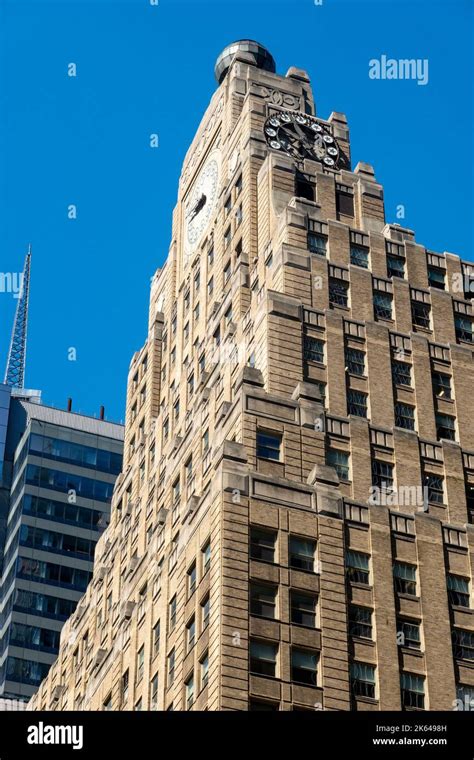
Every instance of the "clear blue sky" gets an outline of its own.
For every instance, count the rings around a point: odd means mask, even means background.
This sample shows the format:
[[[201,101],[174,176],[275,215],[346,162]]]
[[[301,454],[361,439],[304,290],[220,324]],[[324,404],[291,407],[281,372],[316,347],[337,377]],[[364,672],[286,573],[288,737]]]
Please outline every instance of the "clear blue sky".
[[[160,0],[157,8],[145,0],[52,1],[0,0],[0,272],[19,272],[28,241],[33,244],[32,281],[27,372],[27,387],[43,388],[45,402],[63,406],[71,395],[75,410],[94,415],[103,402],[108,419],[122,419],[129,359],[145,339],[150,277],[166,257],[181,162],[215,87],[212,66],[224,45],[243,36],[258,39],[270,49],[282,74],[292,65],[306,69],[311,77],[319,115],[326,118],[333,109],[347,114],[351,130],[353,164],[362,159],[374,165],[377,179],[385,185],[387,219],[394,222],[397,203],[406,205],[406,225],[415,229],[418,241],[435,251],[449,250],[472,260],[473,156],[472,80],[473,60],[473,0],[378,0],[374,2],[327,0],[317,7],[312,0],[202,1]],[[375,81],[368,78],[368,61],[381,56],[429,59],[429,83],[425,87],[413,81]],[[0,359],[3,369],[16,302],[10,295],[0,293]],[[160,148],[149,148],[149,134],[159,133]],[[77,204],[77,220],[67,220],[68,204]],[[77,78],[67,77],[67,65],[72,62],[77,65]],[[77,349],[77,362],[68,362],[68,347]]]

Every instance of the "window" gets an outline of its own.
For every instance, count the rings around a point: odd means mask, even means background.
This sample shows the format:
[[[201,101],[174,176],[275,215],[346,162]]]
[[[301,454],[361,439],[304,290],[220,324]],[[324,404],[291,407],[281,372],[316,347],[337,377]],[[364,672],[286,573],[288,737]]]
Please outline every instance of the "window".
[[[349,453],[335,449],[330,448],[327,452],[326,459],[327,465],[334,467],[340,480],[345,482],[349,481]]]
[[[434,394],[438,398],[442,398],[450,400],[452,398],[451,389],[451,376],[443,373],[437,372],[432,373],[433,387]]]
[[[341,214],[354,217],[354,201],[353,192],[345,191],[341,189],[336,188],[336,206],[337,214]]]
[[[456,439],[455,424],[455,418],[444,414],[436,413],[435,417],[437,433],[437,439],[445,439],[454,441]]]
[[[387,255],[387,275],[389,278],[396,277],[404,278],[404,273],[405,261],[403,258],[389,255]]]
[[[462,703],[462,707],[457,708],[461,710],[474,711],[474,687],[465,685],[459,684],[456,689],[456,695],[458,700]]]
[[[273,563],[275,560],[275,554],[276,532],[253,527],[250,527],[250,558]]]
[[[158,674],[155,674],[151,682],[150,687],[150,710],[158,710]]]
[[[304,358],[305,361],[313,361],[321,363],[324,363],[324,341],[308,336],[304,336],[304,344],[303,348]]]
[[[203,352],[199,357],[198,362],[198,366],[200,376],[204,371],[205,369],[205,353]]]
[[[367,418],[367,395],[366,393],[349,388],[347,394],[348,414],[357,416]]]
[[[392,319],[392,294],[380,291],[374,291],[373,298],[374,314],[377,319]]]
[[[210,598],[208,594],[201,603],[201,609],[202,631],[206,629],[209,624],[210,610]]]
[[[474,632],[461,629],[453,629],[452,633],[453,651],[454,657],[459,660],[472,661],[474,660]]]
[[[271,619],[275,619],[276,615],[276,601],[277,591],[276,587],[262,584],[250,583],[250,611],[252,615],[254,615]]]
[[[251,673],[271,677],[275,677],[276,671],[277,645],[251,639],[249,652],[250,656],[249,663],[249,668]]]
[[[314,202],[315,199],[315,187],[313,183],[307,179],[307,177],[301,173],[297,173],[295,183],[295,196],[298,198],[304,198]]]
[[[121,696],[122,704],[125,704],[127,702],[129,689],[129,670],[127,669],[123,674],[121,680]]]
[[[430,304],[418,301],[411,301],[412,317],[413,325],[428,329],[430,328],[430,313],[431,309]]]
[[[345,281],[329,278],[329,300],[330,304],[339,306],[348,307],[348,300],[349,284]]]
[[[203,575],[209,570],[211,561],[211,542],[212,541],[208,540],[202,549],[202,573]]]
[[[201,689],[205,687],[208,682],[209,660],[208,653],[206,653],[200,662],[200,673]]]
[[[420,627],[420,623],[412,621],[400,620],[399,619],[397,627],[397,640],[399,645],[407,648],[420,650],[421,646]]]
[[[257,700],[251,699],[249,705],[249,711],[279,711],[279,703],[274,703]]]
[[[393,570],[395,589],[398,593],[415,596],[417,591],[416,586],[416,567],[408,564],[396,561]]]
[[[425,476],[425,480],[424,484],[427,489],[428,498],[428,502],[436,504],[444,504],[444,478],[440,476],[432,474],[429,474]]]
[[[144,646],[142,646],[139,650],[137,654],[137,674],[136,678],[137,682],[140,681],[143,676],[144,664]]]
[[[291,681],[311,686],[317,686],[317,670],[319,655],[305,650],[292,648],[291,653]]]
[[[103,710],[108,711],[112,710],[112,695],[110,692],[109,694],[106,698],[103,703]]]
[[[360,350],[348,347],[346,347],[345,352],[345,356],[346,368],[349,373],[360,376],[365,376],[365,353]]]
[[[349,605],[349,635],[360,638],[372,640],[372,610],[368,608],[355,605]]]
[[[207,453],[209,450],[209,430],[207,429],[204,433],[202,437],[202,443],[203,455]]]
[[[211,267],[214,261],[214,248],[211,246],[208,251],[207,258],[208,256],[208,265]]]
[[[393,465],[389,463],[380,461],[372,458],[372,485],[375,486],[381,490],[391,492],[393,488]]]
[[[415,408],[409,405],[399,402],[395,402],[395,426],[409,430],[415,430]]]
[[[243,217],[243,210],[241,204],[237,209],[235,214],[236,220],[236,225],[238,226],[242,223]]]
[[[185,683],[186,705],[187,709],[190,710],[194,702],[194,678],[192,674]]]
[[[195,644],[195,637],[196,631],[195,620],[194,615],[188,623],[186,627],[186,631],[187,651],[189,652]]]
[[[145,584],[140,590],[139,595],[137,612],[137,616],[139,620],[142,618],[145,613],[146,606],[147,590],[147,585]]]
[[[456,337],[458,340],[472,343],[474,342],[473,325],[473,320],[466,316],[455,315],[455,327]]]
[[[153,631],[153,654],[155,655],[159,652],[160,644],[160,622],[159,619],[155,625],[154,624]]]
[[[196,588],[197,578],[196,563],[193,563],[187,574],[188,597],[190,597],[194,592]]]
[[[397,361],[392,361],[392,376],[394,384],[404,386],[411,387],[411,366],[409,363]]]
[[[467,608],[470,608],[470,599],[469,582],[466,578],[448,573],[447,580],[448,597],[451,605]]]
[[[369,585],[369,555],[353,550],[348,550],[346,556],[346,571],[349,582],[356,583],[365,585]]]
[[[413,708],[424,709],[424,677],[417,675],[403,672],[401,675],[401,699],[403,708]]]
[[[175,665],[175,651],[176,650],[172,649],[168,656],[168,666],[167,670],[168,676],[168,689],[172,685],[174,681]]]
[[[224,285],[228,283],[230,279],[231,275],[231,265],[230,261],[229,261],[224,268],[223,273],[224,281]]]
[[[240,175],[236,181],[235,186],[235,194],[237,198],[240,194],[242,189],[243,182],[242,181],[242,175]]]
[[[229,195],[224,204],[225,216],[226,216],[230,213],[232,204],[231,203],[231,199],[230,195]]]
[[[280,461],[282,437],[281,434],[261,431],[257,431],[257,457],[260,458],[276,461]]]
[[[289,536],[289,566],[292,568],[311,572],[315,572],[315,563],[316,541],[310,539],[306,539],[294,536]]]
[[[350,672],[351,684],[351,690],[353,695],[362,697],[375,698],[375,666],[367,664],[359,663],[356,662],[351,664]]]
[[[445,270],[435,267],[428,266],[428,278],[429,286],[437,288],[445,291]]]
[[[175,594],[171,600],[170,599],[169,606],[169,621],[170,631],[174,629],[176,622],[177,600],[177,598]]]
[[[290,591],[291,617],[291,623],[311,628],[316,628],[316,609],[317,599],[315,595],[307,594],[294,591]]]
[[[214,290],[214,279],[212,275],[210,279],[209,278],[207,289],[209,298],[210,296],[211,298]]]
[[[355,245],[351,245],[350,250],[350,260],[351,264],[359,266],[368,269],[368,263],[369,251],[365,248]]]
[[[311,253],[319,255],[326,256],[327,250],[327,238],[321,235],[311,232],[309,232],[307,238],[308,249]]]

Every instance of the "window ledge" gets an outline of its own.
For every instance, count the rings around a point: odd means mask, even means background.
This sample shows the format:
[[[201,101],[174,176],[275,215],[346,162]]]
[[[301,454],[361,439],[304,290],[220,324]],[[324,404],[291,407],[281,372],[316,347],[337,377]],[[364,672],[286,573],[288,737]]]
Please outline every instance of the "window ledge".
[[[376,644],[376,642],[372,639],[370,639],[363,637],[351,635],[351,640],[354,642],[368,645],[372,647],[373,648],[375,648]]]
[[[354,698],[356,702],[361,702],[369,704],[375,705],[379,703],[379,700],[376,698],[366,697],[358,695],[354,695]]]
[[[421,658],[420,659],[424,658],[425,653],[422,649],[417,649],[405,646],[400,646],[399,648],[402,653],[404,654],[411,655],[417,657]]]
[[[349,580],[350,586],[354,588],[358,588],[368,590],[372,590],[372,585],[359,583],[359,582],[350,581],[350,578]]]
[[[411,600],[413,601],[415,600],[420,601],[420,597],[418,595],[414,595],[400,592],[394,592],[396,593],[398,598]]]
[[[415,389],[411,386],[402,384],[395,384],[395,388],[398,390],[408,391],[409,392],[414,393]]]
[[[402,431],[403,432],[412,434],[416,436],[418,436],[418,432],[415,430],[410,429],[395,425],[394,428],[396,430]]]
[[[461,659],[457,658],[453,658],[457,664],[470,669],[474,670],[474,661]]]
[[[345,312],[349,312],[351,311],[350,307],[341,305],[342,304],[334,304],[330,302],[329,304],[330,308],[331,309],[335,309],[340,310]]]

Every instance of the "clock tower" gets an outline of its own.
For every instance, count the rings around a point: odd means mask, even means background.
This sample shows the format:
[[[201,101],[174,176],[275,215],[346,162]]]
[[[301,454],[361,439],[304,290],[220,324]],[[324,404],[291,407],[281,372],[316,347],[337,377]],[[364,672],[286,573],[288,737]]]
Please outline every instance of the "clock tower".
[[[93,578],[76,611],[63,628],[59,658],[31,703],[32,709],[197,710],[349,710],[452,709],[457,689],[474,690],[474,672],[462,663],[474,652],[472,619],[460,608],[469,598],[474,511],[474,428],[467,395],[473,379],[473,322],[471,289],[474,267],[454,254],[425,249],[410,229],[386,221],[383,190],[370,163],[352,164],[347,120],[343,113],[317,114],[308,73],[293,66],[281,76],[269,51],[254,40],[240,40],[224,48],[215,65],[217,87],[184,160],[173,218],[169,256],[152,281],[147,342],[132,358],[128,379],[124,468],[115,487],[110,525],[97,545]]]

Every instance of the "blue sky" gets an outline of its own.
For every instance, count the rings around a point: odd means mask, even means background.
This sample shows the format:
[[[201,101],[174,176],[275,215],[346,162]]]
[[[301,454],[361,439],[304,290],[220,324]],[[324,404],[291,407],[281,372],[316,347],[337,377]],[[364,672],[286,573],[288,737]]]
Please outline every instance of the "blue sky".
[[[43,388],[45,402],[64,406],[71,395],[75,410],[94,415],[104,403],[108,419],[123,419],[127,369],[132,354],[145,340],[150,277],[167,256],[172,212],[182,160],[215,87],[213,67],[220,50],[230,41],[244,37],[256,38],[270,49],[283,75],[291,65],[306,69],[311,77],[319,115],[326,118],[332,110],[346,112],[351,130],[353,166],[360,160],[371,163],[385,188],[387,220],[394,222],[397,204],[406,206],[405,225],[415,229],[418,241],[435,251],[450,251],[473,260],[473,91],[472,0],[396,0],[361,1],[325,0],[319,7],[311,0],[197,1],[162,0],[154,7],[149,0],[0,1],[0,272],[19,272],[29,241],[33,247],[27,374],[27,387]],[[368,75],[369,60],[381,57],[429,59],[429,83],[424,87],[412,81],[372,81]],[[3,369],[16,302],[10,294],[0,293],[0,362]],[[149,148],[151,133],[159,134],[159,149]],[[68,63],[77,65],[77,77],[67,77]],[[77,219],[68,219],[68,205],[76,204]],[[67,360],[70,347],[77,349],[76,362]]]

